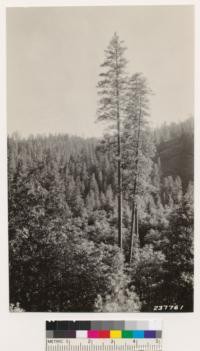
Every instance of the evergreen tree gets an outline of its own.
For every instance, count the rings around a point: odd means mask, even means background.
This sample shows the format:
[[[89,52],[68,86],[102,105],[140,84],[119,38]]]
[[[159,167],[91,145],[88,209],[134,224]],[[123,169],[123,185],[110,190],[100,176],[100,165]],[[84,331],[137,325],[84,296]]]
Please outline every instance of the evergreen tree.
[[[118,244],[121,249],[122,247],[122,186],[121,163],[121,133],[123,114],[125,98],[126,84],[125,70],[127,61],[124,57],[125,48],[116,33],[115,33],[110,42],[108,47],[105,51],[105,62],[100,66],[104,69],[100,74],[100,80],[98,83],[98,92],[100,97],[99,101],[98,118],[99,121],[106,121],[114,134],[115,141],[117,145],[116,159],[117,163],[118,181]]]
[[[129,88],[127,93],[126,116],[124,123],[123,137],[124,145],[124,168],[126,171],[126,181],[129,194],[132,204],[132,209],[130,237],[130,262],[132,258],[133,248],[133,242],[134,232],[138,238],[138,212],[137,195],[143,193],[147,189],[146,185],[148,181],[147,180],[150,175],[152,163],[151,159],[154,154],[154,146],[147,127],[147,122],[146,118],[149,114],[149,96],[151,92],[149,88],[145,77],[140,73],[135,73],[129,80]]]

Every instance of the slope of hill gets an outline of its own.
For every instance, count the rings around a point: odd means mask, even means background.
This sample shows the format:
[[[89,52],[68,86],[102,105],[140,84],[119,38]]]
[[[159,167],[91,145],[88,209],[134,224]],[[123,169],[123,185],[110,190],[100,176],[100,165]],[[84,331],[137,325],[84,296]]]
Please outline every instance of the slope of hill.
[[[194,143],[193,122],[191,118],[177,125],[173,124],[168,126],[165,125],[155,132],[159,135],[159,140],[157,144],[157,156],[160,160],[162,177],[165,177],[170,175],[174,177],[176,176],[180,176],[182,180],[184,187],[187,187],[189,181],[193,181],[194,177]]]

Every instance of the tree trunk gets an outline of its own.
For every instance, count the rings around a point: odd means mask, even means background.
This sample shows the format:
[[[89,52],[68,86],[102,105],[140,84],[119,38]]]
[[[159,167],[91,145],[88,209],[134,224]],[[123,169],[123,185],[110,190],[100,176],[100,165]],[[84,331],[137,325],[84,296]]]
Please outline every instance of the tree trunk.
[[[139,227],[138,214],[138,210],[136,206],[136,236],[139,241]]]
[[[135,219],[136,211],[135,198],[136,194],[137,184],[138,171],[138,167],[139,159],[138,161],[139,153],[139,144],[140,140],[141,124],[141,113],[142,115],[141,106],[141,97],[139,97],[139,103],[140,108],[138,122],[138,132],[137,139],[136,152],[136,156],[135,169],[136,167],[134,184],[133,193],[133,203],[132,208],[131,227],[131,238],[130,257],[130,263],[132,259],[133,249],[133,236],[135,231],[136,217]],[[138,234],[138,221],[137,223],[137,236]],[[138,210],[137,212],[137,217],[138,215]]]
[[[118,54],[116,49],[116,105],[117,111],[116,109],[117,119],[117,139],[118,149],[117,156],[118,162],[117,160],[118,168],[118,245],[121,249],[123,248],[122,239],[122,186],[121,167],[121,132],[120,113],[119,89],[118,72]]]
[[[118,245],[122,250],[122,188],[121,171],[121,161],[120,156],[121,158],[121,154],[119,151],[118,156],[119,157],[118,164]]]
[[[133,200],[132,209],[131,225],[131,232],[130,247],[130,254],[129,261],[131,264],[133,253],[133,241],[135,230],[135,203]]]

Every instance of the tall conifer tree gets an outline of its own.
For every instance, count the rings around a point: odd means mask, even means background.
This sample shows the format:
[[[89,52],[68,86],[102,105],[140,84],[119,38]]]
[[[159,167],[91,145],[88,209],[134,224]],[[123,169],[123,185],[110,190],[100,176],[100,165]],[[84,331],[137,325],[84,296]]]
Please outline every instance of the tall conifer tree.
[[[100,79],[98,83],[99,102],[98,115],[98,120],[107,122],[113,135],[115,138],[117,147],[116,150],[117,169],[118,179],[118,244],[121,249],[122,247],[122,186],[121,163],[121,129],[123,117],[126,86],[126,77],[125,70],[127,62],[124,56],[124,52],[126,49],[123,45],[123,41],[121,41],[115,32],[105,52],[105,60],[101,66],[103,71],[100,74]]]
[[[131,198],[132,208],[130,238],[131,236],[130,251],[130,260],[131,262],[133,251],[133,245],[134,233],[137,237],[139,236],[138,227],[138,214],[137,197],[139,193],[144,193],[146,187],[147,179],[149,175],[151,167],[151,158],[153,155],[154,147],[148,135],[147,120],[146,118],[149,114],[149,95],[151,91],[148,86],[146,79],[141,73],[135,73],[130,77],[128,84],[126,110],[126,116],[124,122],[123,136],[124,154],[123,158],[124,162],[123,168],[127,169],[128,175],[127,180],[129,196]]]

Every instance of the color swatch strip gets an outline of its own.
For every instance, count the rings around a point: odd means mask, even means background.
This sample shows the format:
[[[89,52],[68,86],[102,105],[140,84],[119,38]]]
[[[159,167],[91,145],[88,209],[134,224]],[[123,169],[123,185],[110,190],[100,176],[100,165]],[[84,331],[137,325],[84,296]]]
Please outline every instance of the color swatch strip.
[[[142,320],[136,321],[66,321],[63,320],[59,321],[46,321],[46,338],[50,339],[53,338],[57,339],[58,338],[66,339],[67,338],[90,339],[153,339],[162,338],[162,328],[160,320],[150,320],[146,321]]]
[[[96,338],[100,339],[105,338],[110,339],[108,338],[117,339],[121,338],[125,339],[130,338],[141,339],[148,338],[153,339],[162,337],[162,333],[161,330],[132,330],[134,331],[128,330],[100,330],[102,331],[94,330],[61,330],[47,330],[46,333],[46,338],[85,338],[96,339]]]

